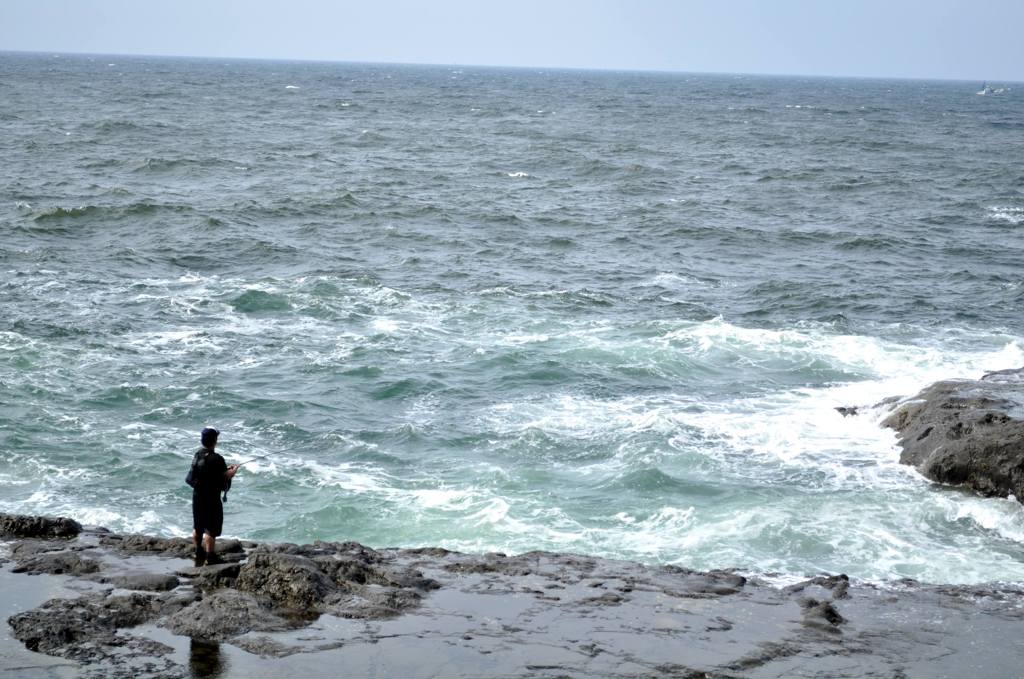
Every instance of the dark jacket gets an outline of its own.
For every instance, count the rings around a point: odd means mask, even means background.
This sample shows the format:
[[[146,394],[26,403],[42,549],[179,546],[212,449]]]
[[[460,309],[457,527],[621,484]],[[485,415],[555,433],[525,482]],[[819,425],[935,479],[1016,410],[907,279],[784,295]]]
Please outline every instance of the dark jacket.
[[[219,495],[223,491],[229,490],[231,485],[231,478],[224,478],[228,468],[223,457],[217,453],[206,448],[200,448],[195,453],[190,474],[194,495],[199,495],[207,497]]]

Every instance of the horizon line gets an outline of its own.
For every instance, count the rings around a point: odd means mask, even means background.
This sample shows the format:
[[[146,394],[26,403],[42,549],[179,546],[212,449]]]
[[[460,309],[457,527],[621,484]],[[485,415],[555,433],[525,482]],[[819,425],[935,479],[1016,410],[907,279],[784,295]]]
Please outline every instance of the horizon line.
[[[737,76],[870,80],[886,80],[903,81],[983,83],[993,82],[1019,84],[1024,85],[1024,81],[978,78],[902,76],[808,74],[769,72],[693,71],[655,68],[621,68],[566,66],[544,66],[493,64],[464,64],[433,62],[367,61],[325,58],[299,57],[269,57],[180,54],[152,54],[125,52],[89,52],[46,50],[18,50],[0,49],[0,54],[103,57],[113,57],[244,61],[265,62],[333,64],[408,66],[495,69],[533,70],[546,71],[573,71],[603,73],[626,73],[649,74]]]

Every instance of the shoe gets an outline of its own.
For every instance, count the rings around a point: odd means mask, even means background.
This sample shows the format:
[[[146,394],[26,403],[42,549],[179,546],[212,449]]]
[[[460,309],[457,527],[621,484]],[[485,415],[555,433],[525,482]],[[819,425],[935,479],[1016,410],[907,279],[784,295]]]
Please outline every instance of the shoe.
[[[214,553],[211,553],[206,556],[205,565],[216,565],[225,563],[226,562]]]
[[[207,560],[207,554],[202,546],[197,546],[195,552],[195,562],[194,564],[196,568],[203,566]]]

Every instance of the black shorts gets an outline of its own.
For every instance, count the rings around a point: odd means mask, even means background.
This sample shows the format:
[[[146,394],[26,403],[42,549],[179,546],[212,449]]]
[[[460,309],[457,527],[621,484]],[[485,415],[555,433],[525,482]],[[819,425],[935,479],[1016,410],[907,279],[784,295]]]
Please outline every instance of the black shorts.
[[[223,522],[223,506],[219,495],[201,495],[193,493],[193,527],[199,535],[207,533],[214,537],[220,536]]]

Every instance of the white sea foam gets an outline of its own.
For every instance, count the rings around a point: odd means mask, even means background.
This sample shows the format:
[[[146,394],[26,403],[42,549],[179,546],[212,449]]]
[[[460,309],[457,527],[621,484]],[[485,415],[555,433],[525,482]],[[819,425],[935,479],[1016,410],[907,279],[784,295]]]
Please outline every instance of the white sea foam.
[[[644,522],[630,521],[628,515],[616,517],[624,522],[623,535],[607,534],[605,546],[629,558],[654,558],[692,567],[738,566],[752,573],[783,572],[774,584],[783,585],[821,571],[845,571],[857,563],[857,578],[883,581],[908,576],[928,582],[970,583],[1005,578],[1018,581],[1024,574],[1024,569],[1004,554],[987,552],[983,535],[963,539],[954,550],[936,537],[934,498],[941,496],[923,490],[911,496],[906,494],[899,501],[906,504],[908,510],[895,514],[885,505],[842,494],[810,496],[810,502],[791,496],[717,512],[715,507],[693,510],[674,508],[673,514],[660,510]]]
[[[370,327],[374,332],[384,334],[393,334],[399,331],[400,325],[398,322],[393,319],[387,318],[377,318],[370,322]]]
[[[995,221],[1008,223],[1015,226],[1024,223],[1024,207],[1002,206],[992,206],[987,209],[989,219]]]
[[[24,475],[18,474],[5,474],[0,474],[0,485],[5,486],[16,486],[27,485],[33,483],[33,480],[29,478],[25,478]]]
[[[378,304],[390,306],[396,306],[404,304],[412,300],[410,295],[399,290],[385,286],[363,289],[359,293],[368,299]]]
[[[858,562],[861,577],[884,579],[905,576],[933,582],[975,582],[995,578],[1005,556],[986,553],[984,532],[1024,545],[1024,513],[1017,502],[934,492],[934,487],[912,468],[899,464],[895,433],[879,425],[888,409],[871,405],[893,395],[911,395],[930,382],[954,376],[977,377],[986,370],[1024,362],[1024,353],[1017,338],[989,335],[972,343],[982,350],[960,350],[938,343],[932,348],[869,337],[837,335],[822,325],[778,331],[737,327],[718,319],[668,330],[669,343],[685,353],[729,350],[745,358],[746,369],[786,358],[793,370],[811,361],[852,369],[851,381],[719,401],[694,401],[685,393],[600,399],[569,393],[497,404],[483,411],[481,428],[503,436],[529,436],[536,430],[557,438],[594,442],[617,452],[587,465],[574,461],[567,467],[581,478],[611,479],[655,465],[672,474],[675,460],[699,455],[714,461],[715,478],[725,484],[747,484],[755,488],[804,487],[804,491],[773,507],[732,507],[719,516],[713,507],[671,506],[643,517],[620,511],[613,515],[620,528],[571,527],[569,519],[558,529],[534,523],[518,510],[500,525],[510,544],[518,544],[512,521],[523,522],[533,541],[634,558],[650,558],[703,567],[747,565],[754,571],[812,572]],[[949,525],[968,520],[981,531],[974,542],[964,541],[957,552],[974,561],[969,567],[934,555],[949,552],[949,545],[920,528],[922,523]],[[613,336],[598,339],[606,350],[621,351],[638,343]],[[785,540],[802,540],[815,547],[805,557],[785,546]],[[859,416],[843,418],[836,406],[860,406]],[[1024,579],[1019,565],[1005,565],[1006,578]],[[595,336],[585,329],[576,335],[581,342],[593,341]],[[692,473],[693,462],[686,462],[680,473]]]
[[[505,499],[494,497],[485,502],[482,506],[467,517],[467,520],[478,526],[486,524],[497,524],[505,521],[509,516],[510,505]]]
[[[143,333],[139,340],[130,340],[129,343],[144,343],[151,346],[161,346],[176,342],[188,342],[202,335],[201,331],[193,331],[183,330],[181,331],[167,331]]]
[[[412,490],[410,494],[422,507],[431,508],[439,508],[451,510],[464,510],[473,502],[469,493],[465,491],[438,489]]]
[[[875,418],[841,418],[832,409],[839,405],[870,405],[892,395],[911,395],[928,383],[953,376],[978,377],[989,368],[1024,363],[1024,353],[1016,341],[1007,341],[1002,347],[986,352],[949,352],[883,341],[877,338],[821,334],[815,332],[754,330],[734,327],[719,320],[682,333],[673,331],[666,337],[695,339],[700,351],[709,351],[725,347],[746,357],[749,365],[780,357],[794,359],[797,364],[806,361],[822,361],[868,378],[827,387],[779,392],[770,396],[736,400],[715,405],[711,412],[681,415],[683,420],[734,440],[736,447],[773,455],[783,461],[792,461],[808,450],[847,450],[865,446],[880,453],[891,447],[891,435],[876,426]]]
[[[89,470],[62,468],[31,459],[26,462],[33,478],[23,485],[39,482],[39,487],[30,494],[15,501],[0,501],[0,509],[11,513],[57,516],[71,516],[81,523],[106,527],[116,531],[156,534],[184,534],[185,530],[176,524],[167,522],[157,510],[141,509],[134,505],[126,512],[117,512],[110,504],[98,505],[77,500],[76,495],[68,490],[98,479],[99,475]]]
[[[148,332],[128,334],[125,338],[125,344],[138,350],[166,355],[185,355],[193,352],[200,351],[207,353],[220,353],[225,350],[224,346],[204,331],[192,330],[166,331]]]
[[[705,281],[690,275],[667,272],[663,272],[658,274],[648,281],[646,285],[657,286],[678,291],[685,291],[699,289],[726,287],[725,283]]]
[[[115,512],[103,507],[77,507],[75,513],[78,521],[87,525],[94,525],[106,527],[121,526],[127,524],[127,520],[125,516],[119,513]]]
[[[371,470],[347,463],[331,465],[313,461],[304,461],[298,464],[313,474],[314,481],[318,486],[338,488],[354,495],[382,501],[395,508],[409,512],[418,517],[428,514],[456,514],[471,525],[490,525],[504,522],[508,516],[511,505],[507,500],[482,489],[470,487],[454,488],[406,488],[400,480],[380,470]]]
[[[482,296],[501,296],[514,294],[511,288],[507,286],[496,286],[494,287],[486,288],[478,291],[476,294]]]
[[[7,351],[17,351],[32,347],[36,345],[37,341],[13,331],[0,331],[0,349]]]
[[[460,490],[437,489],[404,491],[392,488],[390,494],[391,499],[399,504],[412,509],[417,513],[428,512],[437,512],[461,514],[464,521],[476,526],[501,523],[508,517],[510,505],[505,499],[491,495],[478,489],[464,489]]]
[[[962,496],[940,496],[939,504],[946,510],[946,518],[950,521],[967,520],[983,530],[995,532],[1004,538],[1017,543],[1024,544],[1024,507],[1013,496],[1004,499],[982,498],[968,495]]]
[[[506,402],[491,406],[485,413],[485,429],[504,434],[537,430],[556,435],[580,439],[598,439],[612,433],[624,434],[651,431],[672,432],[681,424],[676,409],[685,406],[682,401],[670,399],[653,402],[639,397],[628,397],[613,399],[597,399],[568,394],[560,394],[547,399],[525,402]]]
[[[801,390],[780,394],[768,399],[747,399],[730,402],[715,410],[696,413],[680,413],[677,419],[717,442],[716,446],[703,448],[702,453],[716,458],[731,467],[742,459],[748,465],[735,467],[734,473],[760,479],[767,474],[777,476],[780,482],[803,470],[813,474],[818,484],[832,488],[905,487],[913,471],[898,464],[894,433],[879,426],[877,417],[867,412],[858,417],[843,418],[834,408],[847,403],[842,394],[855,395],[852,389]],[[693,449],[690,441],[673,439],[673,446],[685,450]]]
[[[743,328],[718,319],[668,330],[660,337],[638,339],[617,337],[604,327],[581,328],[561,335],[557,338],[614,353],[663,350],[696,360],[708,360],[707,353],[719,354],[712,365],[728,364],[731,359],[748,369],[761,365],[767,370],[798,369],[815,364],[850,376],[850,382],[830,387],[777,393],[771,396],[709,405],[718,412],[687,414],[694,402],[683,393],[652,400],[634,397],[611,399],[586,399],[574,394],[558,394],[546,399],[494,404],[485,427],[500,431],[537,429],[579,436],[596,436],[603,431],[657,429],[668,431],[683,424],[721,420],[720,429],[750,429],[752,413],[772,413],[772,421],[762,423],[766,432],[794,432],[793,423],[802,418],[825,420],[827,430],[841,430],[836,445],[853,433],[847,429],[864,420],[836,420],[835,405],[869,405],[889,396],[912,394],[927,383],[952,376],[975,377],[992,368],[1024,363],[1024,350],[1012,339],[990,352],[953,352],[899,343],[866,336],[835,335],[822,328],[775,330]],[[540,340],[537,333],[505,336],[504,341]],[[547,342],[555,336],[544,332]]]
[[[667,344],[688,352],[716,352],[726,357],[731,356],[741,364],[770,366],[775,361],[782,360],[796,367],[820,362],[834,369],[849,372],[851,376],[885,378],[887,388],[904,384],[903,392],[918,388],[926,383],[955,375],[976,377],[991,367],[1019,364],[1024,357],[1021,347],[1014,339],[1008,337],[997,351],[966,353],[945,350],[942,345],[930,346],[907,344],[865,335],[836,335],[823,326],[777,330],[740,327],[717,318],[710,321],[670,330],[662,338]]]
[[[334,486],[358,495],[365,494],[377,494],[386,496],[393,493],[393,484],[383,472],[371,472],[349,463],[331,465],[312,460],[303,460],[296,463],[310,472],[317,486]],[[277,462],[284,462],[280,457]]]
[[[544,334],[538,333],[536,334],[509,334],[502,338],[504,344],[511,345],[518,345],[548,342],[551,336]]]
[[[513,178],[526,178],[530,177],[529,173],[518,171],[514,172],[510,172],[506,173],[508,177]]]

